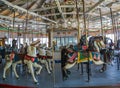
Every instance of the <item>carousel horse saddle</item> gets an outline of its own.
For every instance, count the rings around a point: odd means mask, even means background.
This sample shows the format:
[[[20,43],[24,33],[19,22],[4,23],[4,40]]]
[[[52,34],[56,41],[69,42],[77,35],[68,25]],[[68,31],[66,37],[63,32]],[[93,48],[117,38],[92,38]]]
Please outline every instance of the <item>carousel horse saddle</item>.
[[[32,60],[30,61],[34,62],[35,58],[24,54],[15,54],[14,60],[15,62],[21,60],[22,60],[23,64],[24,63],[24,59],[28,60]]]

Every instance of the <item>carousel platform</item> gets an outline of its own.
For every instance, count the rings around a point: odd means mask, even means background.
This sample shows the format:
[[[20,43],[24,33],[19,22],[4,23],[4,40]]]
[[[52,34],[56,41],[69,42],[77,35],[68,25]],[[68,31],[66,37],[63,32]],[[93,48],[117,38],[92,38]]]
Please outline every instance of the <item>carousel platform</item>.
[[[105,72],[101,73],[100,74],[99,70],[101,67],[102,66],[97,66],[93,64],[91,64],[91,74],[89,82],[88,83],[88,78],[86,70],[86,65],[83,65],[84,68],[83,73],[82,75],[81,73],[81,69],[78,69],[78,66],[76,65],[72,68],[70,69],[71,73],[68,78],[68,79],[63,81],[62,79],[61,68],[61,64],[59,60],[60,60],[60,55],[57,51],[57,53],[55,53],[55,60],[58,60],[59,63],[57,63],[56,61],[54,70],[55,69],[53,73],[49,75],[44,66],[43,68],[40,75],[36,76],[37,80],[38,80],[39,84],[34,84],[33,80],[30,74],[22,71],[19,65],[17,68],[18,72],[20,76],[20,80],[16,79],[14,74],[11,70],[13,69],[10,69],[7,73],[7,79],[5,80],[2,79],[3,70],[4,64],[0,64],[0,84],[1,84],[0,88],[8,88],[6,87],[2,87],[2,84],[6,85],[10,85],[15,86],[19,88],[21,87],[22,88],[22,86],[28,88],[28,87],[31,88],[120,88],[120,70],[117,70],[117,65],[115,60],[113,64],[114,65],[108,65],[107,70]]]

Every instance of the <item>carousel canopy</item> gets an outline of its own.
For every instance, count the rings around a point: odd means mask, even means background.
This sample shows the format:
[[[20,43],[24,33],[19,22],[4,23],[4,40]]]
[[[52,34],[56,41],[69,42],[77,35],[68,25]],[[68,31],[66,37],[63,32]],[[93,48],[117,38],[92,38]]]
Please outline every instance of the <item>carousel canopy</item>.
[[[118,23],[119,23],[119,19],[120,9],[120,0],[4,0],[0,0],[0,26],[3,27],[10,27],[14,29],[15,31],[18,26],[21,28],[26,30],[27,31],[33,30],[38,31],[43,33],[47,31],[47,29],[61,30],[66,29],[64,30],[69,30],[71,29],[76,30],[78,29],[78,25],[80,25],[80,28],[82,31],[84,22],[83,20],[85,15],[87,27],[89,30],[90,31],[97,31],[101,29],[101,25],[103,29],[111,29],[112,27],[112,22],[111,17],[115,17],[115,20],[116,18]],[[83,1],[84,1],[85,8],[83,9]],[[85,11],[83,15],[83,11],[84,9]],[[100,20],[100,13],[101,15],[101,19]],[[102,19],[102,26],[101,24],[101,20]],[[112,16],[111,15],[112,12]]]

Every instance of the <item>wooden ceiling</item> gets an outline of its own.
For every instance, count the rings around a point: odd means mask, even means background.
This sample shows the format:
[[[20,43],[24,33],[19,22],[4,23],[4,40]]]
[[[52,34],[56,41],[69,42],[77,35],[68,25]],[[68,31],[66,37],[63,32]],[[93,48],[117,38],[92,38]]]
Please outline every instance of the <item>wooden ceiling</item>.
[[[27,29],[32,29],[39,30],[39,31],[43,29],[43,31],[46,31],[47,28],[53,28],[57,30],[58,29],[64,28],[67,29],[71,28],[73,29],[77,29],[77,14],[79,14],[80,27],[82,28],[83,26],[83,4],[82,0],[0,0],[0,17],[1,23],[0,21],[1,26],[5,27],[12,26],[14,23],[14,27],[16,25],[20,25],[22,28],[23,26],[26,27],[27,25]],[[118,16],[119,16],[120,6],[120,0],[84,0],[85,2],[85,10],[87,21],[87,23],[90,22],[89,24],[91,29],[94,26],[92,25],[98,25],[94,27],[96,28],[95,29],[100,28],[100,14],[99,9],[101,9],[102,17],[103,21],[107,21],[111,20],[110,15],[110,8],[112,9],[113,15]],[[77,4],[77,9],[76,7]],[[77,11],[78,8],[78,13]],[[96,23],[97,21],[97,24]]]

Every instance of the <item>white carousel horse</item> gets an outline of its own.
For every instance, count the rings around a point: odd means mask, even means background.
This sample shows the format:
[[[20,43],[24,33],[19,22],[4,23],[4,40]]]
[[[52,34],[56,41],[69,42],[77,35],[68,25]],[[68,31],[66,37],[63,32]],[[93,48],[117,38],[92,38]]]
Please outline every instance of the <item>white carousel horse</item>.
[[[38,57],[41,64],[45,64],[47,71],[49,74],[51,73],[49,67],[48,63],[46,59],[47,58],[46,53],[46,49],[45,51],[46,44],[40,44],[42,45],[38,46]]]
[[[52,71],[52,67],[54,62],[53,59],[53,52],[52,47],[47,47],[46,52],[48,64],[51,71]],[[52,63],[52,64],[51,65],[51,63]]]
[[[26,65],[27,63],[28,69],[29,69],[33,79],[36,84],[38,82],[36,78],[35,79],[34,71],[33,67],[39,68],[39,71],[38,69],[37,74],[40,74],[42,67],[42,66],[36,63],[32,63],[34,62],[36,58],[34,57],[38,57],[36,55],[36,49],[35,45],[39,43],[39,40],[36,41],[35,41],[28,47],[27,51],[28,51],[27,56],[26,54],[24,58],[24,55],[23,58],[22,57],[23,61],[21,59],[16,61],[13,63],[13,60],[15,56],[15,53],[11,53],[11,54],[6,56],[7,61],[5,66],[4,69],[3,75],[3,79],[6,79],[6,71],[9,67],[10,68],[11,65],[13,65],[13,70],[15,74],[16,78],[20,78],[19,77],[17,73],[16,68],[17,64],[22,64],[24,60],[24,62]]]

